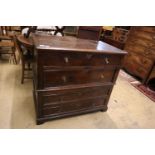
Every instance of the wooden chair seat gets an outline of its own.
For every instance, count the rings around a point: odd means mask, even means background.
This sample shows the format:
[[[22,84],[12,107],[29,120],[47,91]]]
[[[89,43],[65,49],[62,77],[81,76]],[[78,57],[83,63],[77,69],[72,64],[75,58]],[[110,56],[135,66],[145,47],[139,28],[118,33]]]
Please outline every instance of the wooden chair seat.
[[[0,41],[0,47],[14,47],[15,46],[14,43],[15,42],[7,41]]]
[[[9,36],[6,36],[0,35],[0,40],[10,40],[13,39]]]

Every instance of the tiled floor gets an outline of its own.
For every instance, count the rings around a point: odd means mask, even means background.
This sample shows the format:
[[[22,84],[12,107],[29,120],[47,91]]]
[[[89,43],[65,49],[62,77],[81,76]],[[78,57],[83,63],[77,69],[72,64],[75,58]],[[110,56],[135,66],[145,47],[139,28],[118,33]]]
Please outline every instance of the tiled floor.
[[[128,83],[125,79],[120,76],[118,78],[110,99],[109,104],[109,108],[107,112],[97,112],[73,117],[50,121],[45,123],[41,125],[35,125],[35,112],[32,93],[32,81],[28,80],[22,85],[20,84],[21,72],[21,65],[16,65],[10,64],[7,62],[0,61],[0,128],[155,128],[155,120],[154,122],[155,114],[155,103],[145,96],[140,92]]]

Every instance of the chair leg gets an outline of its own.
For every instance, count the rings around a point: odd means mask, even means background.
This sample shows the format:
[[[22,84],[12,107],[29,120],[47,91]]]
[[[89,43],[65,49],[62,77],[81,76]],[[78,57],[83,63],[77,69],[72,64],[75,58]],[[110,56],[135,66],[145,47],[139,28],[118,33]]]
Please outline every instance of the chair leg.
[[[15,48],[12,48],[14,60],[15,64],[17,64],[17,61],[15,52]]]
[[[24,82],[24,74],[25,66],[25,62],[22,61],[22,71],[21,84],[25,83]]]

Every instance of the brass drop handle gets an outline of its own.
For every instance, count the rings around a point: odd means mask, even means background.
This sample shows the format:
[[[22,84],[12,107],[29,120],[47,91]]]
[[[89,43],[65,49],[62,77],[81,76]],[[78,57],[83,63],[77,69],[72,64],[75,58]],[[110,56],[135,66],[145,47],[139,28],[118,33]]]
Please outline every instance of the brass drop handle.
[[[106,64],[109,64],[109,60],[110,59],[106,58],[105,59]]]
[[[69,58],[67,57],[64,58],[64,59],[67,64],[69,62]]]
[[[104,79],[104,74],[101,74],[101,79]]]
[[[62,76],[63,83],[64,82],[68,81],[67,80],[66,76]]]

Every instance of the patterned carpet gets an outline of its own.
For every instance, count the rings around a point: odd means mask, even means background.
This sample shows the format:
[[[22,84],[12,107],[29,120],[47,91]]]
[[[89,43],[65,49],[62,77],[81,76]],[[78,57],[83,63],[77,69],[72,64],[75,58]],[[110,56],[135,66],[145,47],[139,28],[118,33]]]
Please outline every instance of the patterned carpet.
[[[152,90],[148,87],[144,85],[136,79],[130,75],[125,72],[121,70],[120,72],[120,76],[127,80],[129,83],[141,92],[146,96],[151,99],[151,100],[155,102],[155,91]]]

